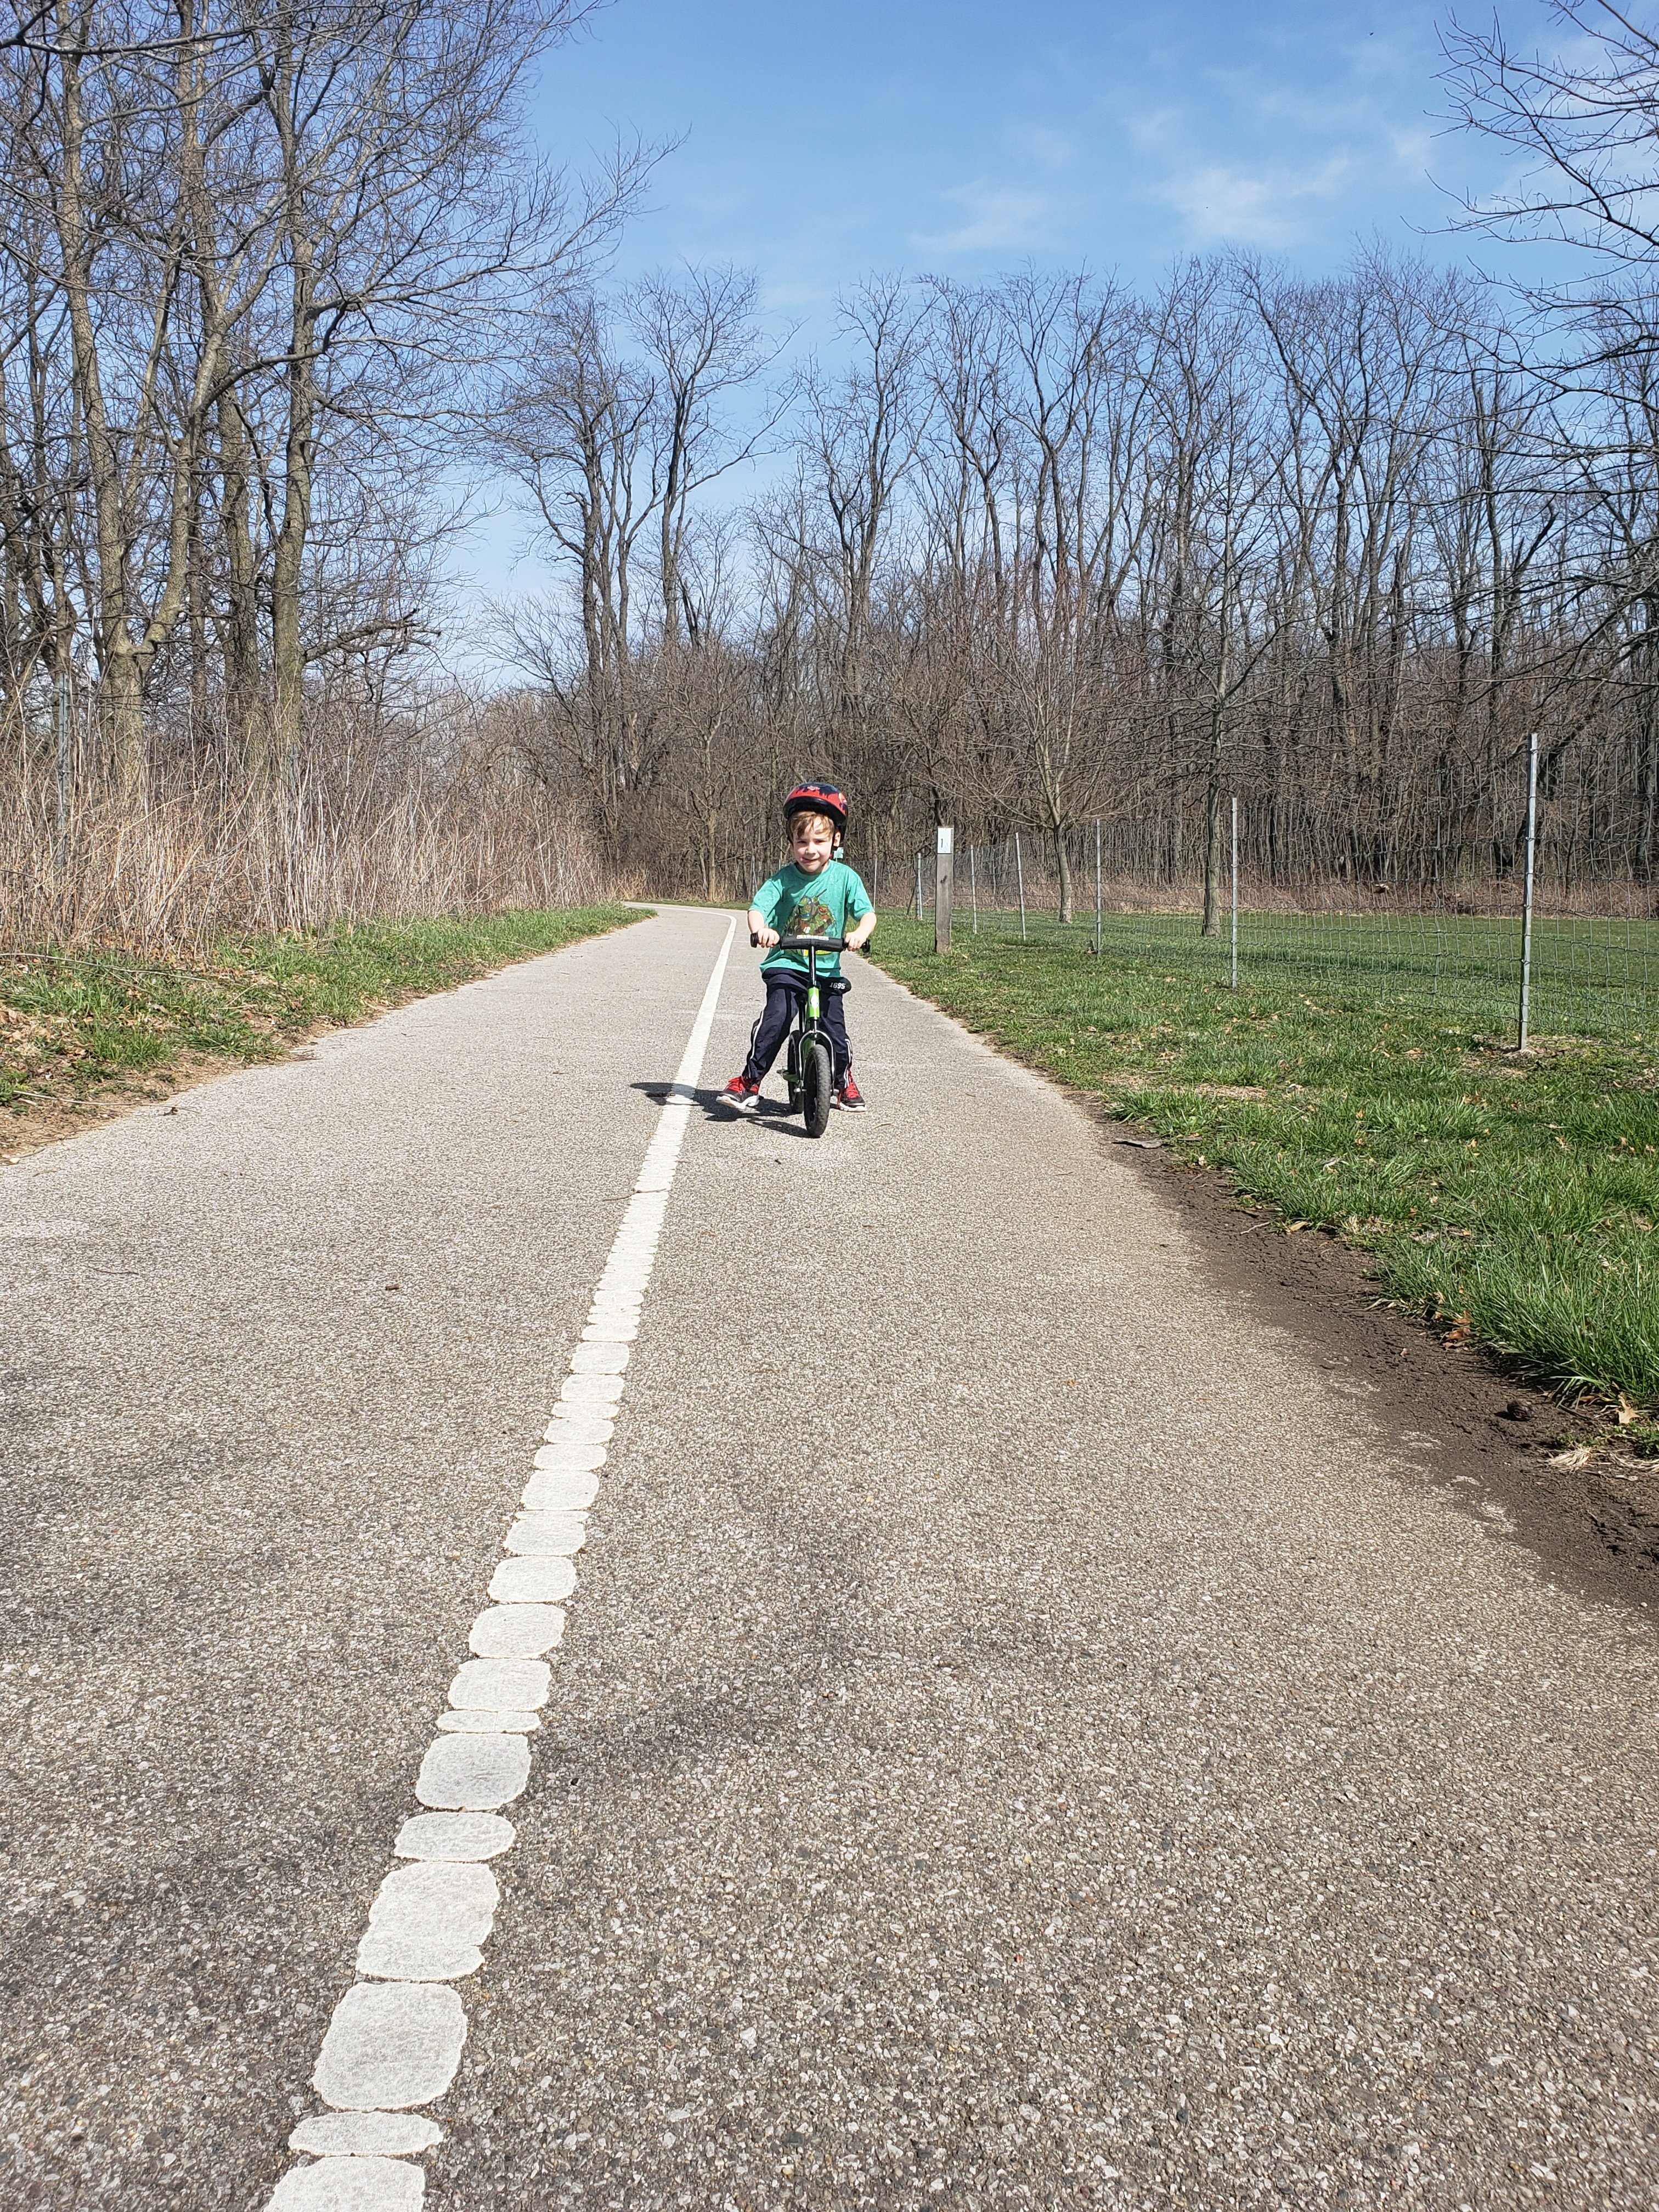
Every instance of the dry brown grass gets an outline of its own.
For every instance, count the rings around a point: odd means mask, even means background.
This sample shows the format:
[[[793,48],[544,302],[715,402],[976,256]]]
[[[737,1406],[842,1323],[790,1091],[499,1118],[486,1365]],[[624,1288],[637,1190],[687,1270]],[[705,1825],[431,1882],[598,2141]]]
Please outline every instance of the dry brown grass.
[[[494,766],[481,775],[349,763],[304,776],[291,795],[262,783],[238,789],[205,781],[150,790],[125,801],[94,780],[60,813],[57,785],[39,757],[14,756],[0,769],[0,950],[112,947],[175,957],[205,953],[224,937],[324,928],[341,920],[417,919],[592,903],[610,889],[583,830],[537,784]]]

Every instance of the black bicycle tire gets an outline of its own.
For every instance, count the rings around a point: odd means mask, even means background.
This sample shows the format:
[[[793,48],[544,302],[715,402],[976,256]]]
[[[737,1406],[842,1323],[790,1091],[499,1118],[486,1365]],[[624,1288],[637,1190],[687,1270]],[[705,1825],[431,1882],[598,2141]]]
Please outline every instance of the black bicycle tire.
[[[817,1039],[808,1044],[803,1054],[803,1097],[806,1133],[814,1139],[823,1136],[828,1125],[831,1103],[832,1070],[829,1047]]]

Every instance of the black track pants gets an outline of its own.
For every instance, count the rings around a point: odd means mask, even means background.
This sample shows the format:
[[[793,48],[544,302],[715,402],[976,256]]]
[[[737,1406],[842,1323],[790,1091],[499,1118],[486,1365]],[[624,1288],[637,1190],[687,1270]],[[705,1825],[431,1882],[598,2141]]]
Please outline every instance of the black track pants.
[[[750,1053],[743,1073],[745,1079],[755,1084],[762,1080],[771,1066],[793,1024],[807,988],[805,978],[772,969],[763,974],[767,988],[766,1004],[752,1031]],[[834,1080],[838,1087],[852,1065],[842,1000],[850,986],[847,978],[827,979],[820,983],[822,1020],[831,1042]]]

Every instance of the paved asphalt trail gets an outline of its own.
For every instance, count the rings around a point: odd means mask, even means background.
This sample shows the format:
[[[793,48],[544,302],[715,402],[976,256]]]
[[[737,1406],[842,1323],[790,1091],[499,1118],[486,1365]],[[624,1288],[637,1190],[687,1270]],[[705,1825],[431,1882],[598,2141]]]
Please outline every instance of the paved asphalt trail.
[[[1557,1589],[1532,1557],[1424,1484],[1409,1449],[1294,1340],[1220,1304],[1170,1211],[1073,1106],[858,963],[850,1018],[872,1111],[810,1144],[794,1122],[694,1114],[559,1654],[482,1969],[460,1984],[471,2030],[425,2181],[433,2208],[1192,2205],[1647,2206],[1659,2203],[1656,1656],[1649,1625]],[[401,1824],[419,1764],[648,1142],[726,924],[679,913],[327,1040],[311,1063],[239,1076],[38,1157],[0,1181],[8,1603],[1,2205],[260,2206],[294,2160],[283,2150]],[[732,958],[703,1075],[708,1094],[737,1064],[758,996],[748,953]]]

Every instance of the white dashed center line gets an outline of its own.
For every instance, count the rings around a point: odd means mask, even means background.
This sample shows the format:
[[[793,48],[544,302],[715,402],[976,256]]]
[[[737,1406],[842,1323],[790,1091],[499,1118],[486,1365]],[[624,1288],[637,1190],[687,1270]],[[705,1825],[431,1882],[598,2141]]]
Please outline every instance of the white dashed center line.
[[[443,2140],[440,2128],[417,2111],[447,2092],[459,2064],[467,2018],[454,1983],[479,1968],[500,1893],[488,1863],[511,1849],[516,1831],[498,1808],[520,1796],[530,1777],[531,1747],[551,1679],[545,1655],[560,1643],[590,1507],[599,1486],[726,969],[735,925],[731,921],[540,1449],[481,1612],[417,1778],[414,1796],[427,1810],[407,1820],[393,1846],[398,1860],[375,1897],[356,1962],[359,1977],[332,2014],[313,2079],[325,2111],[300,2123],[289,2147],[309,2160],[289,2170],[268,2201],[273,2212],[406,2212],[423,2197],[425,2170],[410,2160]]]

